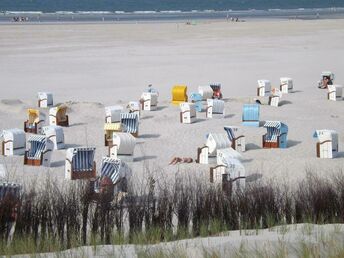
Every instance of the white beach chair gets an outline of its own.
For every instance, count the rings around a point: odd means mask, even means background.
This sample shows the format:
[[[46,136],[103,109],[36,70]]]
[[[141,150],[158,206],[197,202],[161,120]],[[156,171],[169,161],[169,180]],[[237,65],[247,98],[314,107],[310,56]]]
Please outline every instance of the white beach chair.
[[[208,146],[204,146],[202,147],[197,149],[197,156],[196,163],[203,164],[208,164],[209,162],[209,148]]]
[[[48,92],[38,92],[38,107],[42,108],[46,108],[52,106],[53,106],[53,94]]]
[[[186,124],[190,124],[195,122],[196,120],[196,108],[194,103],[184,102],[182,103],[180,103],[181,112],[180,113],[180,122]]]
[[[212,118],[213,116],[213,114],[217,114],[222,115],[223,118],[225,115],[224,101],[219,99],[207,99],[206,116],[208,118]]]
[[[235,134],[239,131],[239,128],[234,126],[225,126],[224,129],[226,131],[228,138],[229,139],[231,143],[231,147],[235,150],[245,152],[246,150],[246,143],[245,136],[243,135],[236,136]]]
[[[68,127],[69,125],[69,118],[67,114],[66,116],[67,106],[63,105],[61,105],[59,106],[50,108],[49,113],[49,124],[51,125],[64,126]]]
[[[24,131],[28,133],[39,134],[41,134],[41,130],[43,125],[45,121],[45,117],[43,113],[36,109],[29,109],[27,110],[28,118],[24,123]]]
[[[209,156],[211,157],[215,157],[217,154],[217,150],[220,149],[230,148],[231,147],[231,143],[226,133],[210,133],[207,135],[207,139],[205,145],[208,146]]]
[[[141,106],[139,101],[130,101],[127,106],[127,108],[130,114],[131,113],[137,114],[139,119],[140,119],[141,111]]]
[[[121,106],[107,106],[109,107],[105,107],[105,123],[113,123],[120,122],[121,120],[121,114],[123,111],[123,107]]]
[[[96,177],[96,162],[94,161],[95,149],[94,147],[79,147],[75,148],[71,148],[67,149],[66,153],[65,170],[65,178],[70,180],[81,179],[88,179]]]
[[[54,146],[53,142],[45,136],[43,135],[31,135],[28,140],[29,148],[25,153],[24,160],[24,165],[39,166],[43,165],[41,166],[49,167]]]
[[[133,156],[136,143],[136,138],[129,133],[113,133],[113,137],[112,144],[109,148],[109,157],[113,159],[122,158],[127,158],[129,162],[130,161],[131,161]]]
[[[333,130],[324,129],[322,130],[316,130],[314,134],[313,133],[313,137],[318,139],[318,141],[316,145],[316,156],[319,158],[327,158],[331,159],[337,156],[338,152],[338,134],[337,132]]]
[[[52,141],[54,146],[54,150],[65,149],[64,136],[63,128],[61,126],[49,125],[51,126],[46,126],[42,128],[42,132],[46,137]]]
[[[24,155],[26,150],[26,138],[25,133],[23,130],[15,128],[16,129],[12,129],[4,130],[3,131],[0,138],[1,138],[1,151],[2,155],[7,156],[20,155]]]
[[[141,101],[141,106],[142,110],[148,111],[152,111],[157,109],[158,98],[158,94],[153,92],[143,92],[141,96],[140,103]]]
[[[209,86],[199,86],[198,88],[198,92],[202,97],[203,100],[211,99],[213,96],[213,89]]]
[[[293,82],[292,78],[285,77],[281,77],[280,80],[280,90],[283,94],[287,94],[293,90]]]
[[[271,84],[269,80],[258,80],[257,95],[258,96],[264,97],[267,92],[268,94],[271,90]]]
[[[269,105],[271,106],[278,107],[279,105],[280,98],[282,97],[282,93],[279,89],[275,88],[273,88],[271,92],[271,95],[269,97]]]
[[[328,85],[328,92],[327,96],[328,100],[336,101],[344,99],[343,98],[343,86],[341,85]]]

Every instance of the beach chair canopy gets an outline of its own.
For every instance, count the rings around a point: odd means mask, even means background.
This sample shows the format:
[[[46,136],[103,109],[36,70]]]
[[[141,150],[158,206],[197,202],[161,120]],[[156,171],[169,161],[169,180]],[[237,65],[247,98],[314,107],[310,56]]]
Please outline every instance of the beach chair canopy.
[[[121,113],[121,120],[122,128],[123,132],[132,133],[137,133],[138,131],[139,124],[138,115],[135,113]]]
[[[331,79],[329,80],[334,80],[335,78],[334,72],[333,74],[331,71],[323,71],[321,74],[321,78],[325,77],[329,77]]]
[[[11,142],[13,143],[13,149],[25,148],[26,144],[26,136],[24,130],[23,130],[16,128],[14,128],[12,129],[3,130],[2,132],[1,137],[2,138],[4,143]]]
[[[67,107],[66,105],[58,105],[60,106],[50,108],[49,112],[49,116],[57,117],[55,118],[58,120],[63,121],[67,119],[66,117]]]
[[[187,90],[187,86],[185,85],[177,85],[172,88],[172,103],[174,104],[178,104],[182,102],[186,102],[188,101]]]
[[[244,104],[243,107],[243,111],[242,120],[245,121],[259,121],[260,106],[257,104]]]
[[[91,147],[79,147],[75,148],[71,148],[67,149],[66,155],[68,160],[71,161],[72,167],[73,172],[78,172],[93,171],[95,150],[97,148]]]
[[[222,149],[217,149],[217,163],[218,165],[222,165],[229,166],[230,164],[228,160],[237,159],[241,159],[242,157],[242,155],[238,152],[232,148],[231,147],[227,148],[229,147]]]
[[[101,180],[105,177],[109,178],[114,186],[115,185],[123,178],[127,178],[130,177],[131,172],[129,168],[125,163],[118,159],[114,159],[106,157],[102,159],[101,172],[100,180]]]
[[[196,108],[194,103],[184,102],[182,103],[180,103],[180,107],[182,112],[188,112],[186,111],[195,112]]]
[[[262,79],[257,81],[258,82],[258,86],[261,87],[265,87],[265,91],[270,91],[271,89],[271,83],[270,81],[265,79]]]
[[[6,198],[10,198],[19,199],[20,197],[22,187],[18,184],[6,182],[0,182],[0,201],[5,199]]]
[[[331,141],[335,138],[338,137],[338,133],[334,130],[324,129],[320,129],[322,130],[316,130],[313,135],[313,138],[317,138],[319,142],[330,141]]]
[[[286,133],[288,132],[288,128],[286,124],[282,123],[279,121],[266,121],[264,125],[264,126],[267,130],[267,135],[266,133],[265,140],[268,142],[275,142],[277,141],[277,137],[284,133]]]
[[[152,93],[156,93],[159,97],[159,93],[158,90],[150,86],[146,88],[143,92]]]
[[[112,144],[113,146],[117,146],[117,153],[120,155],[133,155],[134,150],[136,143],[136,138],[129,133],[113,133]]]
[[[43,117],[43,116],[40,112],[39,110],[35,109],[28,109],[27,112],[28,116],[28,120],[29,124],[39,123]]]
[[[213,91],[216,91],[221,89],[221,84],[219,83],[210,83],[210,85],[209,85]]]
[[[198,88],[198,92],[202,97],[203,100],[205,100],[213,97],[213,89],[209,86],[199,86]]]
[[[229,148],[231,145],[231,143],[225,133],[210,133],[206,135],[207,139],[205,145],[209,147],[209,154],[212,155],[216,155],[216,150],[221,149]]]
[[[47,150],[47,137],[44,135],[30,135],[28,142],[30,146],[27,153],[27,158],[30,159],[34,159],[38,160],[41,159],[41,154],[42,156],[43,152]]]
[[[121,120],[121,114],[123,111],[123,107],[121,106],[107,106],[109,107],[105,107],[105,112],[106,122],[111,123],[120,122]]]
[[[226,132],[229,140],[232,141],[235,139],[235,134],[238,130],[238,127],[232,126],[225,126],[224,129]]]

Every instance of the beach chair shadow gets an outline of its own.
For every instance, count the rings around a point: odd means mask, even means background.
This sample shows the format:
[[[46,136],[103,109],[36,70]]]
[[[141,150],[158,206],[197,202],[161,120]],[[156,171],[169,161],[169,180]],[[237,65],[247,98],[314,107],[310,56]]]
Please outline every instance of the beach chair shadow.
[[[263,175],[259,173],[256,173],[252,174],[246,177],[246,181],[247,183],[256,181],[262,178],[263,176]]]
[[[335,158],[344,158],[344,152],[338,152]]]
[[[252,143],[248,143],[247,145],[246,143],[246,149],[247,151],[252,150],[261,149],[261,146],[259,146],[256,144]]]
[[[142,134],[144,135],[140,135],[139,138],[147,139],[148,138],[159,138],[160,136],[160,134]]]
[[[279,106],[284,106],[285,105],[292,104],[292,102],[287,100],[283,100],[279,102]]]
[[[159,111],[167,108],[169,106],[158,106],[156,110]]]
[[[227,114],[229,115],[225,115],[224,118],[226,119],[227,118],[231,118],[235,116],[235,114]]]
[[[145,116],[141,117],[141,120],[144,120],[153,118],[155,116]]]
[[[301,141],[289,140],[288,139],[287,147],[290,148],[288,147],[293,147],[301,143]]]
[[[86,125],[86,123],[75,123],[70,125],[69,126],[69,127],[73,127],[78,126]]]
[[[136,162],[138,162],[148,160],[157,158],[157,156],[149,155],[146,156],[136,157],[135,157],[133,161]]]

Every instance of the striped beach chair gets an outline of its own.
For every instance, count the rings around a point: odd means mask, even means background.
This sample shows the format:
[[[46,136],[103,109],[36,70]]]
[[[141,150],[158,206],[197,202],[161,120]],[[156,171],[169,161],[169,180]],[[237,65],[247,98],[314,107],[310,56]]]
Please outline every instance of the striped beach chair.
[[[197,93],[191,93],[190,96],[190,101],[195,104],[196,111],[198,112],[202,112],[203,104],[202,105],[202,100],[203,98],[201,94]]]
[[[285,77],[281,77],[280,80],[280,90],[283,94],[287,94],[293,90],[293,82],[292,78]]]
[[[42,127],[44,123],[44,116],[39,110],[35,109],[28,109],[27,112],[28,118],[24,123],[24,131],[30,133],[36,134],[40,134],[41,132]]]
[[[52,141],[54,146],[54,150],[64,149],[65,148],[64,137],[64,132],[62,127],[61,126],[51,125],[50,126],[46,126],[42,128],[42,132],[46,137]]]
[[[1,154],[5,156],[22,155],[26,154],[25,153],[26,147],[26,138],[25,133],[24,131],[20,129],[14,128],[15,129],[11,129],[3,130],[0,136],[1,146]]]
[[[44,166],[49,167],[54,146],[53,142],[45,136],[43,135],[31,135],[28,140],[29,145],[29,149],[25,152],[24,161],[24,165],[39,166]]]
[[[207,99],[206,117],[208,118],[212,118],[214,114],[219,114],[223,116],[225,115],[224,101],[219,99]]]
[[[267,92],[268,94],[271,90],[271,84],[269,80],[258,80],[257,95],[258,96],[264,97]]]
[[[133,113],[137,114],[139,119],[140,119],[141,111],[141,105],[140,101],[130,101],[127,106],[128,111],[129,113]]]
[[[68,115],[66,115],[67,110],[67,106],[63,105],[61,105],[59,106],[50,108],[49,113],[49,124],[52,125],[63,126],[68,127],[69,125],[69,119]]]
[[[235,150],[245,152],[246,150],[245,136],[243,135],[235,136],[235,135],[238,131],[238,127],[232,126],[225,126],[224,129],[226,131],[228,138],[229,139],[231,143],[231,147]]]
[[[328,158],[330,159],[336,157],[338,153],[338,133],[334,130],[322,129],[324,130],[316,130],[313,135],[313,138],[317,138],[318,140],[316,144],[316,156],[319,158]]]
[[[92,147],[78,147],[76,148],[71,148],[67,149],[66,153],[65,170],[65,178],[70,180],[96,178],[96,162],[94,161],[95,151],[96,148]]]
[[[48,92],[38,92],[38,107],[41,108],[46,108],[52,106],[53,106],[53,94]]]
[[[121,113],[121,121],[122,131],[128,133],[132,134],[134,137],[138,137],[139,129],[139,120],[137,114],[131,113]]]
[[[259,104],[245,104],[243,105],[242,124],[245,126],[250,126],[259,127],[260,121],[259,123],[260,112],[260,108]]]
[[[262,139],[263,141],[263,148],[287,148],[287,141],[288,127],[286,124],[282,123],[279,121],[266,121],[264,125],[264,126],[267,130],[267,133],[263,135]]]
[[[195,122],[197,118],[196,117],[196,108],[194,103],[184,102],[182,103],[180,103],[181,112],[180,113],[180,122],[184,124],[190,124]]]

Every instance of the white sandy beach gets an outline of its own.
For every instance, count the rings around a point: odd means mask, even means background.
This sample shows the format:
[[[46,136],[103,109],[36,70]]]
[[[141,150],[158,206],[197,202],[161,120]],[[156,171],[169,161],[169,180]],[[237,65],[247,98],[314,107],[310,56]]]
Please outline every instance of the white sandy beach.
[[[173,166],[168,166],[168,162],[175,156],[196,158],[197,148],[205,144],[205,135],[209,132],[222,132],[225,125],[241,125],[242,106],[256,95],[257,79],[270,79],[274,87],[279,85],[279,77],[293,77],[295,92],[282,97],[281,107],[261,106],[261,120],[280,120],[289,126],[288,149],[261,149],[261,137],[266,132],[264,128],[241,127],[246,136],[247,150],[243,155],[248,181],[258,178],[268,179],[273,178],[281,182],[304,178],[306,169],[312,168],[315,173],[327,174],[344,168],[344,122],[344,102],[331,102],[326,99],[327,91],[316,88],[322,70],[332,70],[336,75],[335,84],[344,84],[344,20],[318,20],[314,21],[267,21],[236,23],[199,21],[196,25],[187,26],[183,23],[141,24],[84,24],[0,25],[0,129],[21,128],[26,117],[26,108],[36,107],[38,91],[54,92],[54,103],[67,103],[70,107],[69,117],[71,126],[65,129],[66,146],[96,146],[96,161],[100,169],[101,158],[107,154],[107,148],[103,146],[104,105],[125,104],[131,100],[138,100],[143,91],[149,83],[159,90],[159,110],[150,112],[145,111],[140,122],[139,137],[132,166],[135,180],[146,174],[145,167],[154,172],[156,177],[169,183],[180,169],[192,177],[208,178],[209,166],[196,164]],[[170,104],[172,85],[180,83],[188,85],[188,93],[197,91],[197,86],[220,81],[226,101],[226,117],[206,120],[204,113],[198,113],[199,122],[189,125],[179,123],[179,108]],[[23,166],[23,157],[1,157],[0,162],[5,163],[12,179],[23,182],[49,174],[55,178],[64,179],[65,150],[54,151],[51,169]],[[312,138],[315,129],[333,129],[339,132],[340,157],[330,160],[316,158],[315,151],[316,140]]]

